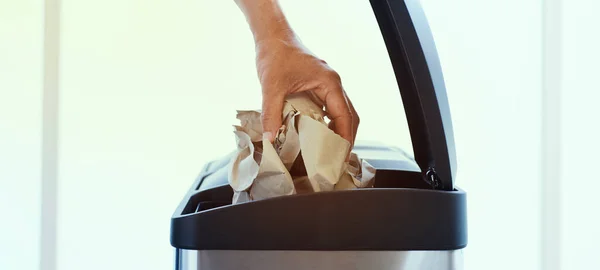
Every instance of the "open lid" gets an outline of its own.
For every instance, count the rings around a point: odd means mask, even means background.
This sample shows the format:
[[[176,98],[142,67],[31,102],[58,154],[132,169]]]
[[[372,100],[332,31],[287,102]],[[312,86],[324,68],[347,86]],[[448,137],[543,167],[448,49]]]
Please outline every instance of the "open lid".
[[[453,132],[448,101],[441,67],[432,34],[423,10],[418,0],[370,0],[371,5],[383,36],[394,71],[401,95],[414,150],[415,160],[419,166],[425,178],[435,189],[448,190],[454,190],[453,182],[456,170],[456,158]]]

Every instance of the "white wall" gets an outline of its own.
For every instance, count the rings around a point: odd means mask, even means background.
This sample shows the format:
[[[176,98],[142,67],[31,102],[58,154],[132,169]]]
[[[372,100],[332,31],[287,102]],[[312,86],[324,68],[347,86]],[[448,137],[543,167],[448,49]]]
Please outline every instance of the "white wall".
[[[458,159],[458,184],[468,192],[469,222],[469,245],[466,250],[465,269],[540,269],[540,188],[541,86],[541,1],[476,1],[464,0],[452,1],[424,0],[424,5],[436,39],[446,79],[455,130]]]
[[[252,40],[242,15],[231,1],[106,1],[102,2],[64,0],[63,31],[60,167],[59,269],[76,269],[85,264],[90,270],[120,267],[170,268],[172,252],[168,243],[169,215],[205,161],[223,154],[235,145],[229,126],[234,121],[235,108],[260,108],[259,86],[255,77]],[[520,9],[512,9],[516,1],[423,1],[439,46],[453,112],[459,161],[458,183],[469,192],[470,240],[466,264],[468,268],[505,269],[514,265],[508,261],[500,261],[489,267],[489,261],[504,253],[510,254],[525,270],[538,267],[538,238],[539,183],[538,164],[540,149],[536,141],[539,137],[540,105],[540,3],[532,1],[522,3]],[[281,1],[292,24],[308,46],[341,73],[346,88],[363,119],[358,138],[379,140],[412,149],[390,63],[368,1],[311,1]],[[111,260],[97,260],[98,254]],[[509,14],[514,20],[503,20]]]
[[[562,91],[562,151],[562,219],[562,269],[590,269],[600,264],[600,258],[597,254],[600,237],[600,211],[596,209],[600,202],[598,194],[600,183],[596,174],[599,159],[596,154],[600,152],[600,127],[598,103],[600,99],[600,87],[598,83],[598,77],[600,58],[600,38],[597,33],[600,22],[597,12],[600,8],[600,2],[591,0],[573,0],[564,2],[563,22],[562,63],[563,76]]]
[[[41,125],[42,45],[42,2],[27,0],[11,1],[1,0],[0,5],[0,269],[8,269],[31,270],[38,269],[39,252],[41,185]]]
[[[235,6],[229,1],[204,2],[200,1],[95,1],[65,0],[63,4],[63,38],[60,130],[61,136],[59,194],[59,240],[58,269],[66,269],[162,269],[172,268],[172,250],[169,243],[169,229],[170,215],[204,163],[210,158],[232,148],[232,137],[229,126],[222,121],[229,115],[234,119],[234,108],[261,99],[251,86],[238,83],[250,80],[253,74],[247,72],[252,66],[252,46],[236,46],[231,43],[244,38],[226,34],[236,27],[243,29],[243,17],[224,24],[221,32],[210,25],[223,22],[214,16],[215,12],[233,13]],[[233,105],[225,105],[226,97],[238,94]],[[240,81],[233,80],[229,72],[234,72]],[[216,54],[223,49],[227,54]]]

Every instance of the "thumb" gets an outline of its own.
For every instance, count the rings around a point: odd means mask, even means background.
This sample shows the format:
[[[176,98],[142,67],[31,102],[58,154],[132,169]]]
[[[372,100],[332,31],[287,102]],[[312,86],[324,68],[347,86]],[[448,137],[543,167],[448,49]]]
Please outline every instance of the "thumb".
[[[275,136],[279,129],[282,125],[282,115],[284,100],[284,96],[279,94],[275,95],[271,95],[267,93],[273,93],[273,91],[265,91],[263,95],[262,113],[262,117],[263,137],[273,143]]]

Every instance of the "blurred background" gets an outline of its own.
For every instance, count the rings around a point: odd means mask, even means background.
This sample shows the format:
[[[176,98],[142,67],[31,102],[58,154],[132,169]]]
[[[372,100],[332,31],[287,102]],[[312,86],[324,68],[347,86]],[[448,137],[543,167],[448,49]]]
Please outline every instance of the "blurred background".
[[[260,109],[260,88],[254,68],[254,45],[245,19],[232,0],[214,1],[182,0],[59,0],[13,0],[0,0],[0,270],[173,269],[173,250],[169,243],[169,218],[205,162],[235,149],[235,139],[230,125],[236,122],[235,109]],[[600,41],[597,35],[599,2],[592,0],[454,0],[421,0],[436,41],[444,73],[453,120],[458,160],[457,184],[468,192],[469,244],[465,251],[465,269],[591,269],[600,263],[597,246],[600,241],[599,181],[593,168],[597,166],[600,149],[598,124],[600,88],[597,83]],[[307,46],[340,73],[345,87],[362,119],[357,139],[377,140],[413,151],[390,61],[368,0],[280,0],[289,20]],[[39,263],[56,261],[56,269]],[[58,88],[43,88],[57,82]]]

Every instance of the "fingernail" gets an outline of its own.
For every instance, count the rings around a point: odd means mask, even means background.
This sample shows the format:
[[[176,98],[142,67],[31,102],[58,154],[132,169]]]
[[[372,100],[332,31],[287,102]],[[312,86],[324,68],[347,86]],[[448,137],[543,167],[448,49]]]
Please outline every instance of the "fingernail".
[[[271,132],[267,132],[263,133],[263,140],[268,140],[269,142],[273,142],[273,136]]]

